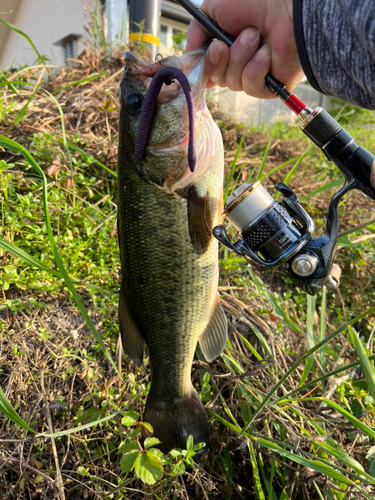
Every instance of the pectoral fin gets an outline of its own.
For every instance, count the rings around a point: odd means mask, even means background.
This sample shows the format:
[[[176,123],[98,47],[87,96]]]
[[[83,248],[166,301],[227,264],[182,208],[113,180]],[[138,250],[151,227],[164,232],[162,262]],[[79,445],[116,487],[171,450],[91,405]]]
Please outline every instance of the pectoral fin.
[[[135,322],[132,314],[128,306],[128,302],[126,299],[126,289],[122,285],[120,293],[119,306],[118,310],[119,324],[123,347],[124,350],[129,357],[138,364],[141,364],[143,359],[144,341],[138,328]]]
[[[205,253],[213,237],[212,232],[214,221],[218,211],[218,203],[217,199],[209,197],[207,193],[205,196],[200,196],[196,190],[195,186],[191,186],[188,191],[187,197],[188,203],[188,219],[190,239],[196,253],[201,254]]]
[[[199,341],[199,344],[203,354],[208,362],[212,361],[221,354],[225,347],[228,334],[228,326],[226,317],[223,309],[218,298],[211,319]]]

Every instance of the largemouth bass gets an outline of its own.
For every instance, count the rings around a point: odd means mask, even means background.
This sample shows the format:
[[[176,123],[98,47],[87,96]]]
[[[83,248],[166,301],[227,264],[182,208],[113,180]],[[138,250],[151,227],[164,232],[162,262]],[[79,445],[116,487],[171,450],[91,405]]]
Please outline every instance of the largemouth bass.
[[[118,228],[122,274],[122,281],[119,304],[119,322],[124,350],[137,364],[142,362],[145,342],[148,348],[151,366],[151,386],[143,418],[153,426],[155,436],[161,440],[161,449],[166,452],[175,447],[185,448],[187,438],[191,433],[195,443],[204,442],[208,445],[210,436],[207,415],[199,397],[191,382],[191,366],[197,342],[207,360],[211,361],[223,351],[227,337],[227,321],[218,299],[217,289],[218,275],[218,253],[217,242],[212,236],[212,228],[217,224],[222,207],[223,151],[221,135],[206,106],[204,94],[205,90],[204,59],[205,47],[179,57],[172,56],[163,60],[163,66],[172,66],[180,69],[188,79],[193,97],[195,113],[195,143],[196,165],[194,172],[189,169],[187,154],[189,135],[187,106],[183,91],[177,80],[163,85],[161,90],[145,154],[142,160],[137,160],[134,154],[140,114],[150,82],[160,67],[159,63],[148,64],[127,53],[124,76],[120,86],[120,118],[118,188]]]

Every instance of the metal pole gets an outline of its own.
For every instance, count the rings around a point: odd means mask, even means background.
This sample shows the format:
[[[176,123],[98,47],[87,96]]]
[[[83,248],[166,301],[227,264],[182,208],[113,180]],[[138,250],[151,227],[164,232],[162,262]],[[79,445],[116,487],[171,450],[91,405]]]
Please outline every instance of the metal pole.
[[[127,39],[126,32],[127,34],[127,0],[107,0],[106,3],[107,27],[107,38],[108,42],[113,42],[116,40],[120,40],[126,43]]]
[[[154,59],[157,53],[160,42],[159,36],[160,30],[161,0],[130,0],[129,7],[129,39],[139,41],[145,42],[150,45],[151,51],[151,57]]]

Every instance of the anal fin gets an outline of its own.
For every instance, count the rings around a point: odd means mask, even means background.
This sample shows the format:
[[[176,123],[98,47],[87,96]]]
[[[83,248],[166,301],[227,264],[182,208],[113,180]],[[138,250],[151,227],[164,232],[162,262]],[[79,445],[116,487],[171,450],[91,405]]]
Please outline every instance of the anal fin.
[[[120,292],[119,306],[118,310],[119,324],[123,348],[127,355],[138,364],[141,364],[143,359],[144,341],[131,313],[126,298],[126,292],[123,285]]]
[[[212,361],[221,354],[225,347],[228,335],[228,325],[226,316],[218,298],[217,299],[211,319],[199,341],[200,348],[205,357],[208,362]]]

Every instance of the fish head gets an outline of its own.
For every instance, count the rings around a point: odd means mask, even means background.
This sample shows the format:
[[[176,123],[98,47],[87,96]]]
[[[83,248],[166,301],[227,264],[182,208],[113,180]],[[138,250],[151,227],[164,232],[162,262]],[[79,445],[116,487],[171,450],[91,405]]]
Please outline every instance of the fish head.
[[[125,54],[125,71],[120,87],[120,148],[126,148],[127,164],[130,156],[135,173],[144,180],[155,183],[161,186],[173,187],[178,189],[191,183],[200,173],[200,168],[192,174],[188,165],[187,154],[189,138],[189,119],[186,98],[179,81],[172,81],[169,85],[164,83],[157,98],[157,105],[147,143],[145,154],[141,160],[137,160],[134,156],[136,138],[143,104],[152,79],[161,66],[172,66],[181,70],[188,79],[193,97],[195,122],[195,148],[197,152],[197,163],[202,165],[203,144],[205,140],[202,130],[205,126],[206,119],[213,121],[207,110],[204,96],[207,77],[204,71],[204,58],[208,45],[206,44],[200,48],[180,56],[171,56],[154,63],[147,63],[135,57],[130,51]]]

